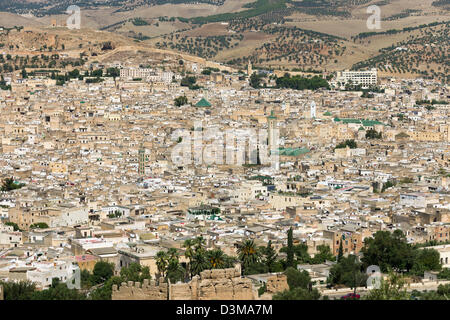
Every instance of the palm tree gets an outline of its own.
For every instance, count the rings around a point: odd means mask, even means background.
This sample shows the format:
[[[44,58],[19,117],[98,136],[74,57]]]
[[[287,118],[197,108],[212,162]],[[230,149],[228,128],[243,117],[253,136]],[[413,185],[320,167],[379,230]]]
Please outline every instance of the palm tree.
[[[178,253],[176,249],[174,248],[170,248],[167,252],[169,262],[178,261]]]
[[[257,262],[258,262],[258,253],[255,245],[253,240],[246,239],[239,247],[238,250],[238,255],[239,259],[242,263],[244,269],[248,268],[251,265]]]
[[[173,248],[170,248],[167,253],[167,262],[168,262],[166,270],[166,278],[170,279],[173,282],[178,281],[175,279],[180,279],[180,277],[183,278],[184,273],[185,275],[185,269],[180,266],[179,261],[178,253],[177,249]]]
[[[171,248],[167,251],[168,261],[168,269],[176,269],[179,263],[179,258],[177,249],[173,248]]]
[[[194,252],[193,258],[191,264],[191,276],[197,275],[201,272],[206,269],[208,269],[208,261],[205,254],[202,250],[201,250]]]
[[[164,278],[167,265],[168,265],[168,258],[166,252],[162,251],[158,251],[156,256],[157,258],[156,263],[158,270],[158,271],[163,278]]]
[[[223,268],[223,267],[225,263],[225,255],[223,251],[219,249],[215,249],[208,252],[208,257],[210,265],[212,269],[218,269]]]
[[[195,249],[196,252],[202,250],[203,250],[203,246],[207,245],[206,244],[206,240],[201,236],[197,237],[194,241]]]
[[[195,243],[194,240],[190,239],[188,239],[184,241],[183,247],[186,248],[185,253],[185,257],[191,260],[194,253],[193,247]]]
[[[192,258],[194,254],[193,245],[194,247],[194,242],[192,239],[188,239],[184,241],[183,247],[186,248],[185,253],[185,257],[190,260],[187,266],[187,271],[188,275],[190,273],[190,269],[192,262]]]

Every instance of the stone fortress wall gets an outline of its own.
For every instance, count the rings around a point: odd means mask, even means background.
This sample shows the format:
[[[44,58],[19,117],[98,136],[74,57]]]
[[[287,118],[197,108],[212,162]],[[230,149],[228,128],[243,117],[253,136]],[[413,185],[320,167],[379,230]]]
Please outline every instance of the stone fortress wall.
[[[136,282],[123,283],[120,287],[113,285],[112,290],[112,300],[254,300],[258,297],[251,279],[241,278],[240,266],[236,268],[205,270],[199,276],[195,276],[189,283],[178,283],[174,284],[168,283],[164,283],[156,284],[155,281],[144,280],[143,284]]]
[[[112,300],[168,300],[168,284],[164,283],[156,284],[154,280],[145,279],[142,284],[138,282],[129,281],[128,283],[123,282],[119,289],[117,285],[112,285]]]
[[[229,268],[227,269],[221,269],[207,270],[200,273],[200,276],[196,276],[188,283],[179,283],[175,284],[165,283],[161,283],[157,284],[154,280],[145,279],[142,284],[138,282],[129,281],[128,283],[122,283],[119,288],[116,284],[112,286],[112,300],[253,300],[258,299],[258,295],[250,279],[242,278],[240,268]],[[268,278],[267,283],[267,293],[260,298],[265,299],[271,299],[272,294],[288,289],[286,276],[279,274]],[[0,285],[0,300],[4,300],[4,294],[3,287]]]
[[[282,274],[277,274],[267,279],[267,293],[269,294],[273,294],[287,290],[289,290],[289,286],[287,282],[287,278],[286,275]]]
[[[188,283],[180,283],[170,285],[169,296],[169,300],[255,300],[254,288],[251,279],[241,278],[241,271],[232,267],[227,269],[220,269],[206,270],[200,273],[200,276],[196,276]]]

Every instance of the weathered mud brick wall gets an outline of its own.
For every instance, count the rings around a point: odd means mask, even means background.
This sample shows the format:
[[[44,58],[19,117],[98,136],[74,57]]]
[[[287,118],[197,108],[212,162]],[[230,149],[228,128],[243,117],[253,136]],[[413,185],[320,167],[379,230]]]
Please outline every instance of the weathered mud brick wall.
[[[121,284],[120,288],[117,287],[117,285],[113,285],[112,290],[112,300],[168,300],[168,283],[161,283],[158,285],[156,285],[155,281],[150,281],[146,278],[142,283],[129,281],[131,282]]]
[[[170,285],[169,296],[169,300],[255,300],[254,294],[253,285],[250,279],[245,279],[240,277],[240,269],[230,268],[227,269],[222,269],[206,270],[200,273],[200,276],[196,276],[188,283]]]
[[[281,292],[285,290],[289,290],[289,286],[287,282],[287,278],[286,275],[282,274],[278,274],[272,276],[267,279],[267,283],[266,292],[259,297],[259,300],[272,300],[274,294],[278,292]]]
[[[138,282],[134,282],[122,283],[120,287],[113,285],[112,290],[112,300],[208,300],[255,300],[255,294],[252,282],[250,279],[241,278],[241,272],[239,268],[230,268],[228,269],[223,269],[207,270],[200,273],[200,276],[196,276],[188,283],[181,283],[173,284],[161,283],[157,286],[154,281],[145,280],[142,284]]]
[[[282,274],[279,274],[272,276],[267,279],[267,293],[272,294],[286,290],[289,290],[289,288],[286,275]]]

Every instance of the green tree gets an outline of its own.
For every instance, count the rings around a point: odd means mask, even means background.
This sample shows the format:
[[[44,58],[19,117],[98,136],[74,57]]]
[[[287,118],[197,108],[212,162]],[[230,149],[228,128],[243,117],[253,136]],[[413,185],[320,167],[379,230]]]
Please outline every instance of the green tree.
[[[225,263],[225,255],[222,250],[218,249],[214,249],[207,252],[207,257],[209,261],[211,269],[220,269],[224,267]]]
[[[264,250],[263,252],[264,258],[263,262],[266,266],[269,272],[274,272],[275,270],[276,261],[278,256],[275,251],[272,245],[272,241],[270,240],[269,239],[267,246]]]
[[[198,275],[203,271],[207,269],[208,269],[209,265],[205,252],[202,250],[196,250],[193,255],[192,261],[191,264],[191,276]]]
[[[179,107],[184,105],[188,104],[188,100],[186,96],[180,96],[176,98],[175,97],[174,102],[175,106]]]
[[[81,288],[84,289],[88,289],[94,285],[92,282],[92,275],[88,270],[84,269],[80,271]]]
[[[338,252],[337,261],[338,262],[340,262],[342,260],[343,256],[343,245],[342,243],[343,239],[341,238]]]
[[[400,275],[392,272],[390,272],[388,279],[382,279],[381,281],[380,288],[375,288],[369,291],[367,295],[362,298],[365,300],[409,300],[411,296],[406,289],[406,282],[404,278]]]
[[[5,179],[4,179],[2,184],[1,191],[9,191],[17,189],[19,189],[24,186],[24,184],[16,183],[13,178],[7,178]]]
[[[321,296],[320,292],[316,289],[315,288],[310,291],[310,290],[298,287],[292,290],[286,290],[282,292],[277,293],[273,295],[273,300],[319,300]]]
[[[166,269],[168,265],[168,257],[165,251],[158,251],[156,255],[156,263],[159,275],[164,278],[166,273]]]
[[[294,260],[294,255],[293,236],[293,231],[291,227],[288,231],[287,236],[287,248],[286,252],[287,254],[287,258],[286,263],[287,267],[295,267],[296,264]]]
[[[190,88],[195,85],[196,81],[197,81],[196,77],[190,76],[191,77],[186,77],[182,79],[181,80],[180,85],[182,86],[186,86]]]
[[[257,263],[258,261],[259,263],[259,257],[253,240],[246,239],[240,246],[239,246],[237,251],[238,253],[238,257],[242,264],[242,268],[245,273],[246,268],[247,269],[252,265]]]
[[[365,135],[366,139],[381,139],[382,137],[382,133],[380,132],[378,132],[372,128],[368,130],[367,130]]]
[[[342,257],[339,262],[332,266],[328,277],[327,282],[332,285],[342,284],[348,287],[354,288],[365,285],[367,281],[368,276],[363,272],[362,264],[358,261],[356,255],[350,255],[347,257]]]
[[[112,68],[107,68],[107,75],[114,78],[115,80],[115,78],[120,76],[120,72],[119,68],[111,67]]]
[[[112,296],[112,286],[115,285],[120,286],[122,282],[127,282],[125,281],[127,280],[122,277],[114,276],[110,278],[109,278],[103,285],[93,290],[90,294],[90,299],[93,300],[111,300]]]
[[[127,267],[123,267],[120,272],[121,277],[125,279],[127,280],[125,281],[143,282],[143,280],[147,279],[151,279],[151,277],[149,267],[140,265],[139,263],[131,263]]]
[[[284,273],[287,277],[287,280],[290,290],[292,290],[296,288],[300,288],[307,289],[311,283],[311,279],[308,272],[305,270],[300,271],[292,267],[288,267]]]
[[[191,266],[194,253],[193,246],[194,246],[194,242],[192,239],[188,239],[184,241],[183,246],[186,249],[184,254],[187,259],[189,259],[189,262],[186,269],[187,273],[190,273],[190,268]]]
[[[409,272],[414,263],[415,253],[413,248],[407,242],[405,236],[401,230],[396,230],[392,233],[388,231],[377,231],[373,236],[373,238],[365,238],[364,245],[361,251],[363,255],[362,261],[365,268],[371,265],[378,265],[382,272],[386,272],[391,268],[399,272],[405,271]]]
[[[167,269],[166,274],[166,280],[168,279],[172,282],[170,283],[175,283],[184,279],[186,274],[186,270],[181,266],[179,262],[179,258],[177,249],[173,248],[170,248],[167,253],[168,259]]]
[[[258,296],[260,296],[264,294],[267,290],[267,284],[265,283],[259,288],[258,289]]]
[[[60,283],[58,278],[53,278],[51,287],[45,290],[40,291],[36,291],[31,295],[31,300],[86,300],[86,295],[82,293],[75,289],[69,289],[65,283]]]
[[[423,276],[425,271],[440,271],[442,267],[440,260],[440,255],[438,251],[434,249],[429,249],[426,248],[422,249],[418,249],[417,248],[413,266],[411,270],[411,273],[418,276]]]
[[[114,275],[114,264],[103,261],[100,261],[95,264],[93,271],[92,278],[92,283],[97,284],[103,283],[105,282]]]
[[[439,274],[438,273],[438,278],[441,279],[443,279],[450,280],[450,268],[443,268]]]
[[[26,280],[27,281],[11,282],[1,282],[0,280],[0,285],[3,286],[4,294],[4,300],[31,300],[32,295],[36,290],[35,284],[30,281]]]
[[[330,261],[335,260],[335,258],[333,255],[331,251],[331,248],[327,245],[320,245],[318,246],[317,247],[317,251],[318,251],[312,259],[311,262],[314,264],[320,264],[326,262],[327,260]]]
[[[195,238],[194,243],[195,251],[199,251],[204,250],[204,248],[206,244],[206,240],[201,236]]]
[[[30,229],[46,229],[50,227],[45,223],[41,222],[39,223],[37,223],[30,225]]]
[[[357,148],[357,143],[352,139],[348,140],[346,140],[343,142],[339,144],[335,147],[336,149],[345,148],[348,146],[350,149],[354,149]]]
[[[261,87],[261,83],[262,79],[257,73],[254,73],[250,76],[249,81],[250,86],[256,89],[260,88]]]
[[[5,222],[4,224],[8,226],[12,226],[14,231],[20,231],[19,227],[16,223],[12,222]]]
[[[301,243],[293,247],[295,248],[294,249],[295,255],[297,258],[297,262],[300,263],[309,263],[311,262],[311,258],[308,252],[308,248],[307,244],[303,243]]]

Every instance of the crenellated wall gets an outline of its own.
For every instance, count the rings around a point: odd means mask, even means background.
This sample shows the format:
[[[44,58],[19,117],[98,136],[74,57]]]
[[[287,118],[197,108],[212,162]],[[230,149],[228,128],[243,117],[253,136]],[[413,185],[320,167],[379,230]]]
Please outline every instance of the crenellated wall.
[[[144,280],[143,284],[131,282],[123,283],[119,289],[117,285],[113,285],[112,300],[210,300],[255,300],[255,295],[253,285],[250,279],[241,278],[241,273],[239,268],[234,268],[207,270],[200,273],[200,276],[196,276],[188,283],[181,283],[173,284],[161,283],[158,285],[153,281]]]
[[[169,297],[170,300],[255,300],[253,285],[250,279],[241,278],[241,274],[239,269],[231,268],[226,269],[220,269],[206,270],[200,273],[200,276],[195,276],[189,283],[183,284],[170,284]]]
[[[129,281],[128,283],[122,283],[119,289],[117,285],[112,285],[112,300],[168,300],[168,283],[161,283],[156,285],[155,281],[151,280],[145,279],[142,284],[138,282]]]

